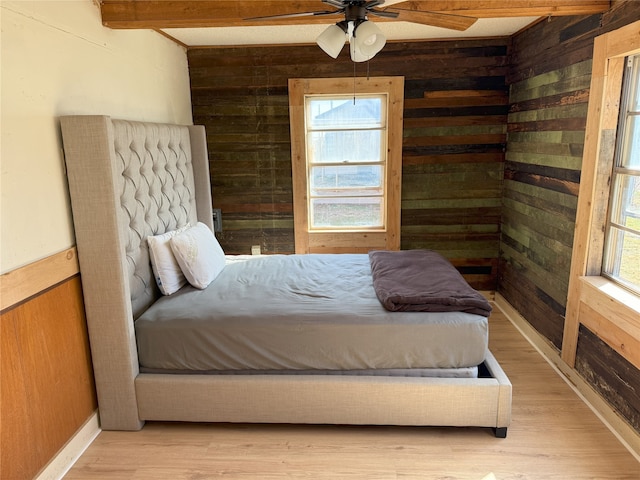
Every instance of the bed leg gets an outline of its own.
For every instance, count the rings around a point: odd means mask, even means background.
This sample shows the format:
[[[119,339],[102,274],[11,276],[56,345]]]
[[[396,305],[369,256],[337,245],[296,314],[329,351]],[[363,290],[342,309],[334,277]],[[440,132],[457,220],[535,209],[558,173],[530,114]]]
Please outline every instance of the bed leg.
[[[507,436],[507,427],[496,427],[494,430],[496,439],[497,438],[506,438]]]

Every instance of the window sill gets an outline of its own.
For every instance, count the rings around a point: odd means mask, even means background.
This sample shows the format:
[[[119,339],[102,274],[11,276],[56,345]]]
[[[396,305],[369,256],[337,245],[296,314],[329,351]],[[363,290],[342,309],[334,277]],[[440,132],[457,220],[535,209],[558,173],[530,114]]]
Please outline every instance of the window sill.
[[[598,276],[584,276],[579,279],[582,285],[581,292],[581,301],[593,309],[601,315],[635,338],[640,340],[640,297],[621,287],[604,277]]]

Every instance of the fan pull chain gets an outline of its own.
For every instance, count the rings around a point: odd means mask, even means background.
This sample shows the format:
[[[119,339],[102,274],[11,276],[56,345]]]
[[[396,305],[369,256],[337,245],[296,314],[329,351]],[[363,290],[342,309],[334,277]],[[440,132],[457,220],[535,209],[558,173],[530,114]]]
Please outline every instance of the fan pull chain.
[[[356,64],[357,63],[353,62],[353,71],[354,69],[353,76],[353,104],[355,107],[356,101]]]

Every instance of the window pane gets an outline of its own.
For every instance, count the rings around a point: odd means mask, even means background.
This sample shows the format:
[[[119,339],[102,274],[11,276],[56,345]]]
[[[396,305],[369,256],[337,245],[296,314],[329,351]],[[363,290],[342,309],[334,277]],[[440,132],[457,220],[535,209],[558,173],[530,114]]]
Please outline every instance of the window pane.
[[[621,165],[624,167],[636,170],[640,170],[640,118],[638,115],[628,116],[627,123],[625,127],[624,138],[621,155]]]
[[[383,178],[383,169],[381,165],[339,165],[335,166],[314,167],[311,169],[310,182],[310,192],[312,196],[316,196],[320,195],[331,196],[339,195],[344,196],[382,194]],[[346,193],[344,189],[350,189]]]
[[[382,218],[382,205],[383,199],[380,197],[367,197],[351,198],[344,197],[340,198],[333,198],[311,199],[311,218],[312,228],[370,227],[382,227],[383,223]]]
[[[605,272],[614,278],[620,280],[635,289],[640,291],[640,235],[638,235],[612,227],[609,233],[610,250],[612,255],[608,263],[605,267]],[[636,225],[640,227],[640,220],[636,218]]]
[[[382,128],[382,98],[357,98],[354,105],[353,96],[346,97],[320,98],[313,98],[308,100],[308,127],[310,130],[323,129],[334,129],[347,126],[351,128]]]
[[[613,179],[609,209],[609,222],[606,234],[603,267],[603,273],[627,286],[640,292],[640,176],[634,173],[640,171],[640,118],[638,114],[640,95],[638,90],[640,86],[640,56],[634,56],[627,65],[623,81],[623,91],[618,129],[618,142],[616,146],[616,165],[613,170]]]
[[[381,147],[382,139],[382,130],[344,130],[340,131],[314,132],[310,133],[308,142],[309,150],[309,159],[310,163],[344,163],[373,162],[380,161],[382,157],[382,151]]]
[[[632,175],[618,174],[615,177],[615,182],[613,192],[614,194],[611,206],[611,221],[615,223],[632,229],[640,217],[640,177]],[[640,233],[640,228],[637,229]]]
[[[629,111],[640,112],[640,55],[636,55],[633,60],[633,70],[634,74],[633,78],[630,80],[631,84],[630,85],[631,95],[629,103]]]

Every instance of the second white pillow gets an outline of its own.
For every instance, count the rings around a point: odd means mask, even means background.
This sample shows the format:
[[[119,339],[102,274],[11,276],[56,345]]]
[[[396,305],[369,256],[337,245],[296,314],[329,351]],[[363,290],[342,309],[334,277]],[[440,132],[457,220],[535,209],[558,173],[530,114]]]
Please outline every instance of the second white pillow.
[[[174,236],[170,240],[171,248],[179,265],[187,280],[194,287],[204,289],[221,273],[225,265],[225,255],[214,234],[205,224],[198,222],[196,225]]]
[[[174,293],[187,283],[186,279],[174,256],[169,243],[171,238],[191,227],[188,223],[187,225],[179,229],[162,234],[147,237],[151,264],[157,284],[163,295],[170,295]]]

